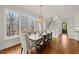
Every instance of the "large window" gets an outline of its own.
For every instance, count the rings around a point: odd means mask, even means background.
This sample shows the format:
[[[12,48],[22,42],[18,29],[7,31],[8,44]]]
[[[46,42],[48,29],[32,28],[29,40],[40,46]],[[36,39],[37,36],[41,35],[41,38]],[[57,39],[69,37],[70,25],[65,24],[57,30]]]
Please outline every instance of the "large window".
[[[31,18],[31,17],[23,15],[20,16],[21,18],[20,17],[21,21],[21,32],[27,33],[28,32],[34,32],[34,19]]]
[[[34,23],[33,18],[32,18],[29,16],[24,15],[19,13],[14,12],[16,11],[6,10],[6,33],[7,37],[12,37],[18,35],[19,35],[20,32],[25,32],[23,33],[29,32],[33,32],[34,30]]]
[[[6,29],[7,33],[6,33],[8,37],[16,35],[19,35],[19,17],[15,12],[8,10],[6,12],[6,19],[7,17],[6,24]]]
[[[21,15],[20,14],[21,26],[21,31],[22,33],[26,33],[28,30],[28,17]]]

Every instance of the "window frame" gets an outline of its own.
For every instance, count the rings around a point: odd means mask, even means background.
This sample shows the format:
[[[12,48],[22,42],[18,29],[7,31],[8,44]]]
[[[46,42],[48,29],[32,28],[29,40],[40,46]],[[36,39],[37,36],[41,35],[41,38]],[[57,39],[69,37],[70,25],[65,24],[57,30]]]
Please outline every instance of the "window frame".
[[[8,11],[12,11],[21,17],[22,16],[25,16],[29,18],[31,16],[29,16],[17,11],[9,9],[5,9],[4,13],[5,23],[5,35],[6,39],[11,38],[15,38],[20,36],[20,35],[16,35],[10,36],[8,38],[7,33],[7,25],[6,27],[7,23],[7,13]],[[19,34],[20,34],[21,30],[21,18],[19,20]]]

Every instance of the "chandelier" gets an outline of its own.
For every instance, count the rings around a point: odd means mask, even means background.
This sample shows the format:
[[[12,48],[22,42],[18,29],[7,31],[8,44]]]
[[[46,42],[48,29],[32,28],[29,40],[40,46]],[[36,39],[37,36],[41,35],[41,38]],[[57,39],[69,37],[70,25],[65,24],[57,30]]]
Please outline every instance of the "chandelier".
[[[44,21],[44,19],[42,13],[42,7],[44,6],[40,5],[40,15],[37,19],[38,24],[39,23],[43,23]]]

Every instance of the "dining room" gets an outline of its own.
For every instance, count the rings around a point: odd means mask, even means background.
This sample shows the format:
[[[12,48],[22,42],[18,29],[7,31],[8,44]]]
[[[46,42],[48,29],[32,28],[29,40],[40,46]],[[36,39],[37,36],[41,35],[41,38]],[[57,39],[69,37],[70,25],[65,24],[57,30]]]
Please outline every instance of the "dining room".
[[[0,5],[0,14],[1,12],[0,19],[1,19],[0,22],[0,54],[79,54],[79,22],[78,24],[79,20],[79,6],[77,5]]]

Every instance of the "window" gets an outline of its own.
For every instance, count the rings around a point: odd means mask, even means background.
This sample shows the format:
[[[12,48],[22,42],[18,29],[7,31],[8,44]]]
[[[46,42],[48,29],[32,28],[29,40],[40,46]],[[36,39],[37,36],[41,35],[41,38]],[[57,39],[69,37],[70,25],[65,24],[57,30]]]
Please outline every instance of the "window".
[[[22,15],[20,16],[21,22],[21,32],[26,33],[28,30],[28,17]]]
[[[19,13],[16,13],[17,12],[11,11],[11,10],[6,10],[6,35],[7,35],[7,37],[12,37],[17,35],[19,35],[19,32],[24,32],[25,34],[26,32],[33,32],[34,29],[34,25],[33,25],[34,23],[33,23],[33,19],[30,16],[27,16]],[[19,30],[20,27],[20,30]],[[20,22],[21,21],[21,22]],[[21,23],[21,24],[20,23]],[[19,26],[20,25],[20,26]]]
[[[6,22],[6,26],[7,36],[10,37],[15,35],[19,35],[19,17],[15,12],[7,10],[6,13],[6,18],[7,18]]]
[[[32,20],[35,20],[31,18],[31,17],[23,15],[19,16],[21,17],[21,32],[25,33],[30,32],[34,32],[34,21]]]

